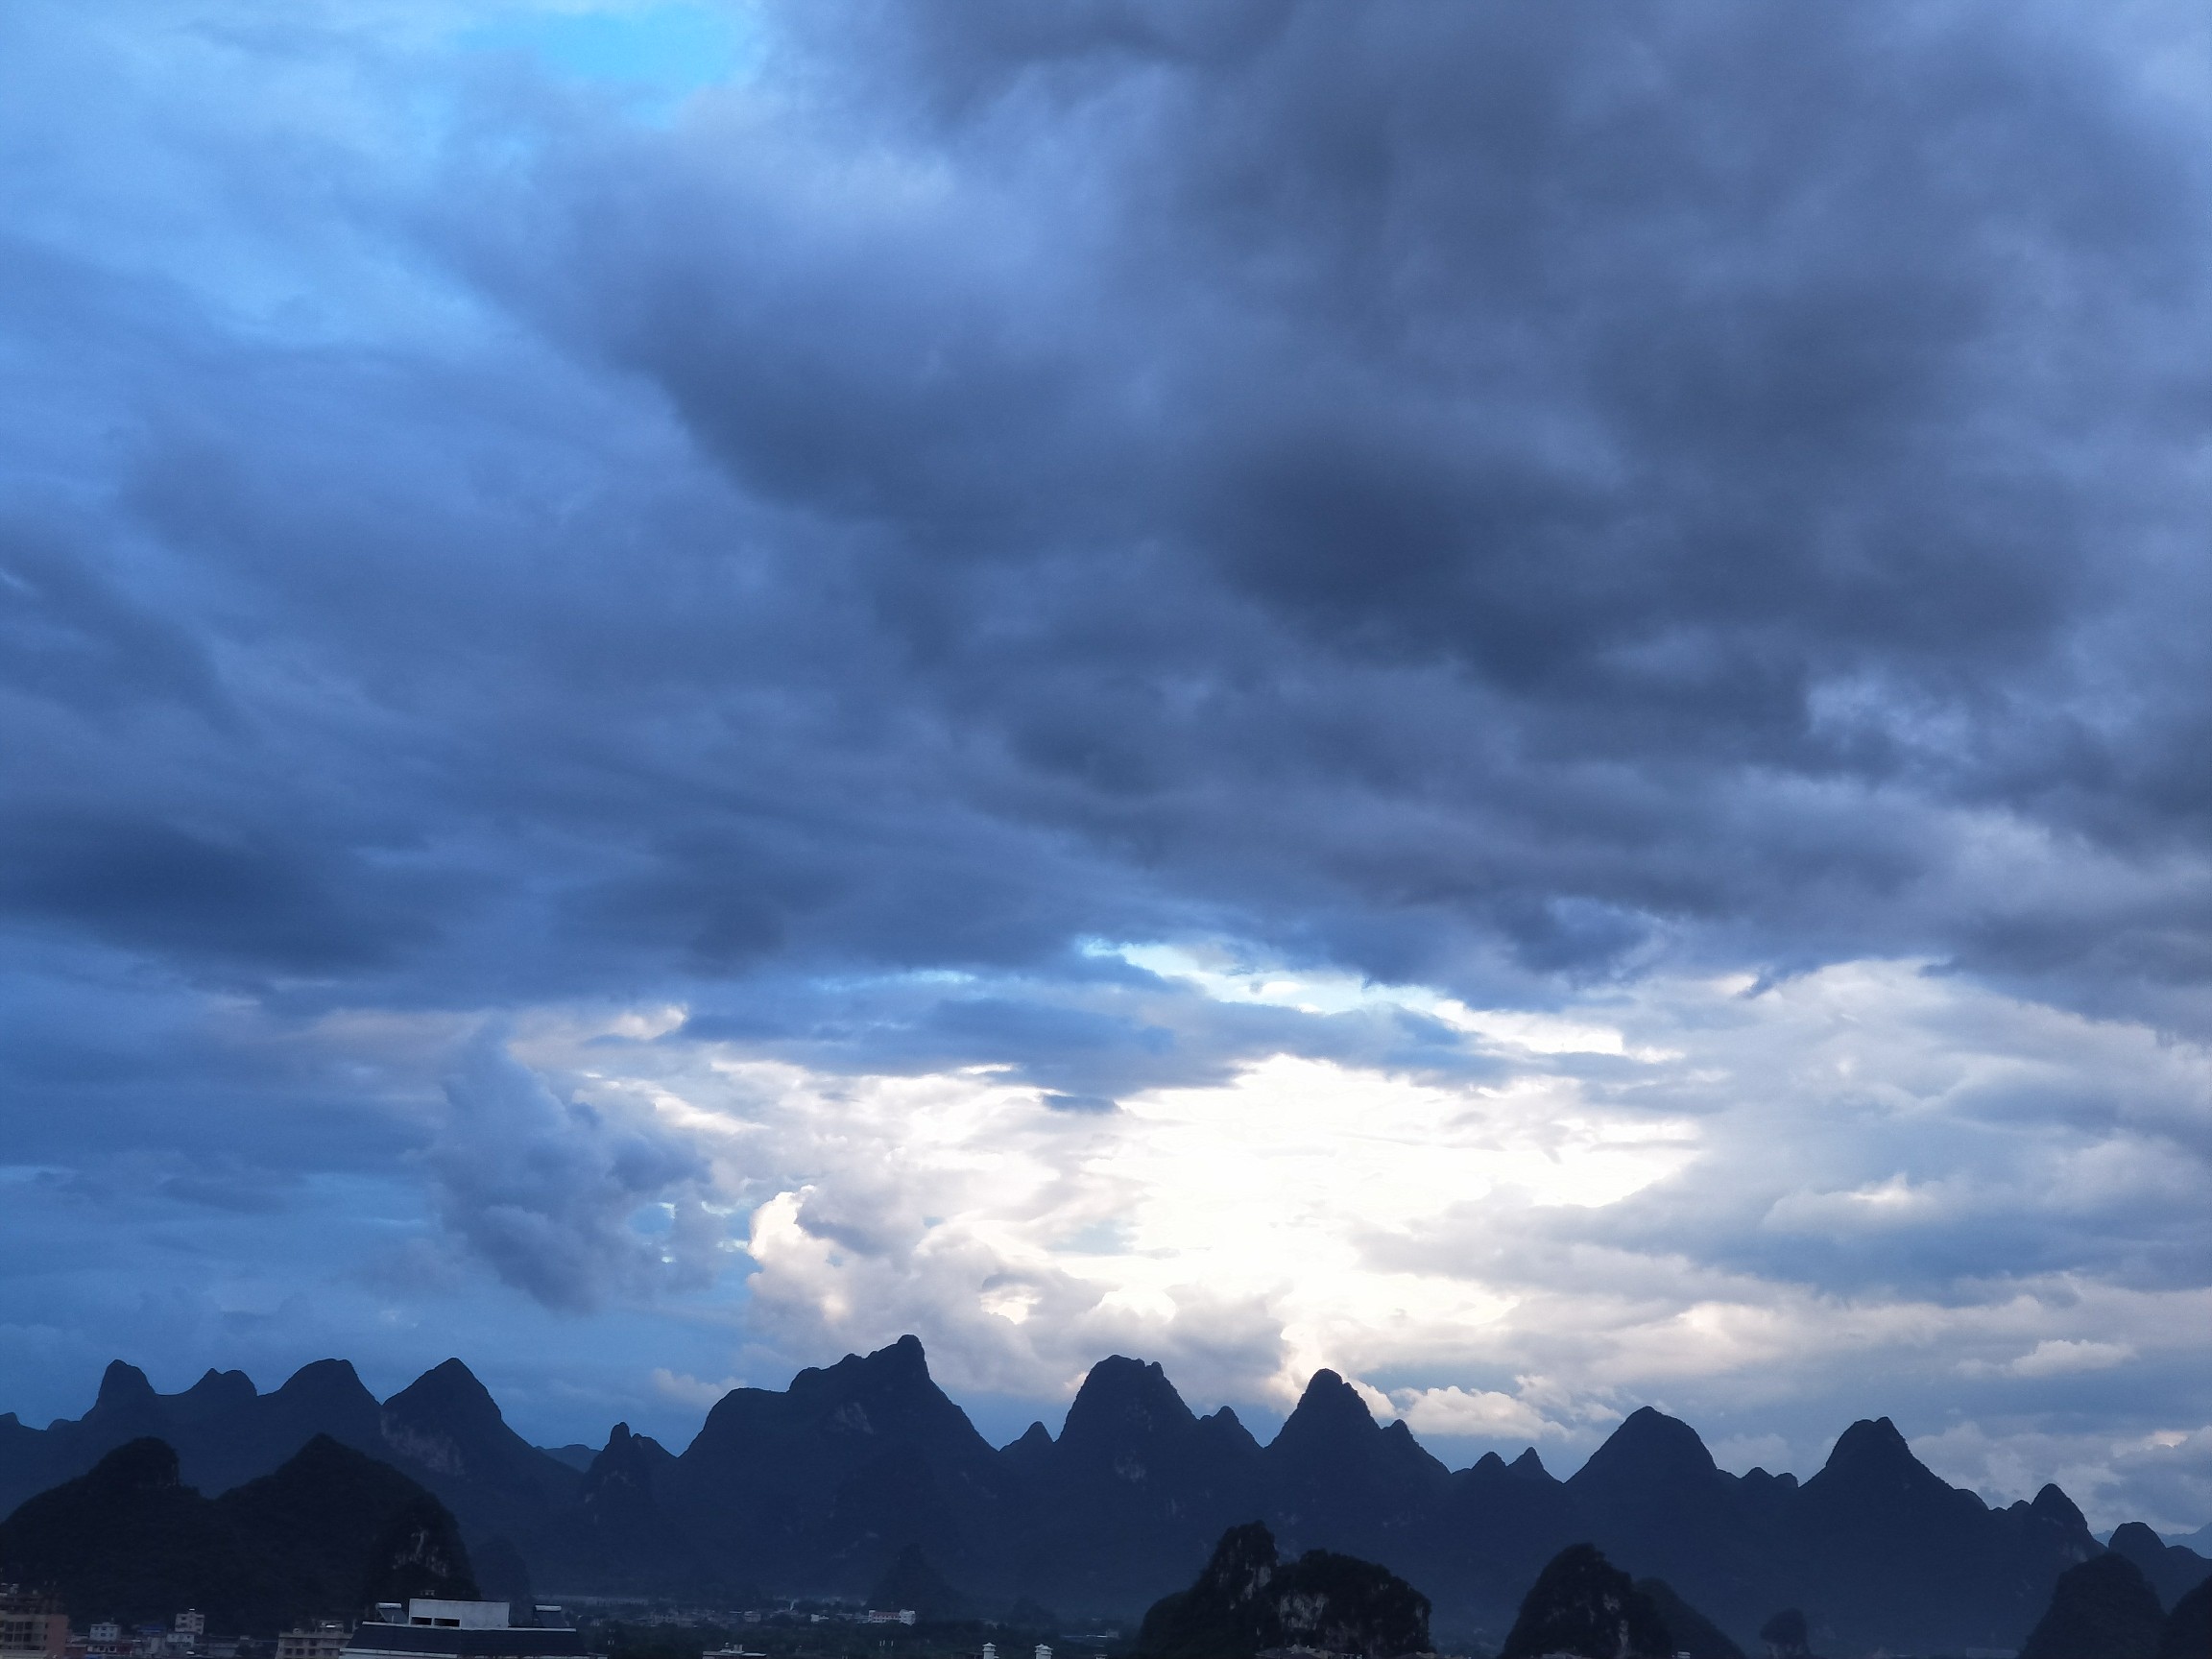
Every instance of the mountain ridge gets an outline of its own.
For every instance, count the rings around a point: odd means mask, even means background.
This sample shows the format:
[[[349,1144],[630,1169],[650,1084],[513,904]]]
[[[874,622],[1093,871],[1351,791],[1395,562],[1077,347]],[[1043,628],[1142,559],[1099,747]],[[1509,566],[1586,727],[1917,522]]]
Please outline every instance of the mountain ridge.
[[[1693,1426],[1647,1407],[1630,1414],[1573,1477],[1557,1480],[1533,1450],[1450,1470],[1400,1421],[1383,1426],[1342,1376],[1318,1371],[1279,1433],[1262,1444],[1227,1407],[1197,1415],[1156,1362],[1116,1354],[1091,1368],[1055,1437],[1043,1423],[994,1448],[931,1377],[921,1342],[911,1337],[798,1374],[786,1389],[732,1389],[680,1453],[617,1424],[588,1461],[527,1445],[465,1363],[448,1359],[379,1404],[344,1360],[319,1360],[264,1395],[242,1373],[210,1371],[180,1395],[159,1395],[134,1366],[111,1364],[91,1411],[38,1431],[0,1416],[0,1503],[10,1508],[39,1473],[81,1474],[116,1434],[152,1424],[174,1437],[187,1476],[264,1474],[314,1431],[392,1464],[451,1508],[471,1550],[513,1549],[539,1583],[569,1592],[865,1595],[902,1560],[925,1556],[949,1592],[983,1607],[1026,1599],[1073,1613],[1126,1619],[1198,1574],[1227,1528],[1259,1521],[1296,1551],[1320,1549],[1383,1564],[1431,1598],[1439,1628],[1500,1637],[1537,1571],[1568,1545],[1590,1541],[1640,1577],[1663,1578],[1743,1645],[1777,1606],[1804,1606],[1826,1652],[1846,1653],[1884,1646],[2018,1646],[2066,1569],[2105,1551],[2060,1490],[1997,1509],[1928,1471],[1887,1416],[1852,1423],[1811,1478],[1720,1470]],[[2177,1592],[2201,1557],[2131,1531],[2126,1543]]]
[[[353,1614],[376,1600],[419,1595],[476,1594],[470,1565],[454,1518],[428,1491],[388,1465],[319,1434],[278,1468],[211,1499],[182,1480],[176,1450],[156,1437],[137,1437],[105,1454],[92,1469],[27,1501],[0,1525],[0,1578],[52,1586],[79,1618],[164,1619],[181,1605],[200,1606],[218,1633],[260,1632],[304,1619]]]

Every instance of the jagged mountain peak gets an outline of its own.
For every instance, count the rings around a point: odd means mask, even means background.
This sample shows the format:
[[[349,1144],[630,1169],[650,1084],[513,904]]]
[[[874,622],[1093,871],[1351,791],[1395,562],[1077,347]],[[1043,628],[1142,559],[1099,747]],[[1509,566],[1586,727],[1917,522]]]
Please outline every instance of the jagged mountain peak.
[[[634,1433],[626,1423],[616,1423],[611,1431],[606,1446],[594,1456],[585,1472],[581,1489],[587,1502],[599,1501],[611,1483],[637,1485],[650,1482],[654,1470],[674,1461],[670,1454],[650,1436]]]
[[[1197,1421],[1200,1432],[1214,1442],[1225,1445],[1240,1456],[1260,1455],[1262,1449],[1258,1440],[1231,1408],[1225,1406]]]
[[[1888,1417],[1855,1422],[1840,1435],[1822,1469],[1804,1484],[1806,1492],[1826,1498],[1848,1490],[1869,1500],[1877,1493],[1913,1490],[1938,1502],[1953,1490],[1915,1457],[1901,1431]]]
[[[920,1385],[934,1387],[922,1342],[909,1333],[886,1346],[864,1355],[849,1353],[830,1367],[809,1367],[797,1372],[785,1392],[795,1397],[822,1394],[841,1396],[868,1389]]]
[[[1017,1467],[1028,1470],[1041,1470],[1048,1465],[1056,1450],[1053,1438],[1041,1421],[1035,1421],[1019,1437],[1002,1448],[1000,1455]]]
[[[453,1357],[425,1372],[413,1382],[384,1402],[386,1408],[406,1417],[452,1422],[504,1423],[503,1417],[493,1395],[462,1360]]]
[[[1508,1465],[1509,1472],[1521,1478],[1550,1481],[1554,1479],[1534,1447],[1527,1448]]]
[[[2056,1483],[2046,1483],[2038,1492],[2029,1506],[2031,1513],[2070,1530],[2087,1530],[2086,1518],[2069,1497]]]
[[[302,1365],[276,1391],[272,1398],[330,1397],[367,1397],[373,1399],[351,1362],[341,1358],[323,1358]]]
[[[1667,1483],[1710,1481],[1718,1469],[1702,1440],[1689,1424],[1646,1406],[1630,1414],[1566,1484],[1581,1492],[1595,1488],[1644,1487]]]
[[[1094,1364],[1070,1407],[1059,1442],[1064,1450],[1076,1453],[1100,1446],[1123,1444],[1191,1427],[1197,1420],[1157,1364],[1116,1355]]]
[[[146,1375],[142,1370],[120,1359],[110,1361],[104,1372],[94,1408],[106,1407],[111,1409],[153,1402],[157,1396]]]
[[[1278,1446],[1314,1437],[1339,1438],[1349,1434],[1362,1435],[1381,1432],[1364,1400],[1337,1372],[1325,1368],[1315,1372],[1274,1443]]]
[[[933,1455],[988,1458],[993,1454],[962,1410],[930,1377],[919,1339],[909,1336],[866,1356],[848,1355],[831,1366],[801,1371],[784,1392],[750,1387],[733,1389],[715,1404],[683,1459],[695,1472],[735,1457],[757,1464],[763,1455],[775,1462],[798,1455],[804,1441],[842,1446],[837,1456],[872,1458],[898,1445],[930,1447]]]
[[[1885,1417],[1857,1420],[1839,1436],[1822,1471],[1861,1468],[1902,1467],[1907,1464],[1918,1465],[1905,1438],[1890,1418]]]

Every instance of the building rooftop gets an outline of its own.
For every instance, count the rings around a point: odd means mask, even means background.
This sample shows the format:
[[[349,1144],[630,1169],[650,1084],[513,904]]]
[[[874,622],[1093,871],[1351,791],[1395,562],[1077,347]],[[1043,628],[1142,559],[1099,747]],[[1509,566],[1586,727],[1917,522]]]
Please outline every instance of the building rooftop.
[[[345,1650],[349,1655],[397,1655],[426,1659],[564,1659],[567,1656],[585,1656],[589,1650],[580,1633],[569,1627],[466,1627],[444,1625],[362,1623],[355,1629]]]

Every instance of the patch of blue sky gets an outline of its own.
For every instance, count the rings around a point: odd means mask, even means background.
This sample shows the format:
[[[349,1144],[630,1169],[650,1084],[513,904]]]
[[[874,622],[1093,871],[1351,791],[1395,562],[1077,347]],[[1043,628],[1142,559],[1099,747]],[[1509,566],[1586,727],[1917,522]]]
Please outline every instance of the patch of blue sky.
[[[736,80],[752,68],[759,54],[758,34],[743,7],[682,1],[668,4],[550,5],[516,8],[465,32],[459,43],[468,50],[526,53],[556,78],[601,86],[616,94],[633,116],[665,121],[694,93]]]

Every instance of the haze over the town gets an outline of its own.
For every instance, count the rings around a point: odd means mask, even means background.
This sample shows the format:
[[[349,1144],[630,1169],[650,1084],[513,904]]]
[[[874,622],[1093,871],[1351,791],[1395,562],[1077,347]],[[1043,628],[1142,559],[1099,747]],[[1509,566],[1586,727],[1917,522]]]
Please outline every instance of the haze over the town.
[[[1094,1359],[1135,1355],[1264,1430],[1327,1365],[1454,1463],[1531,1444],[1565,1472],[1644,1403],[1694,1422],[1725,1467],[1812,1470],[1853,1418],[1889,1415],[1934,1470],[2003,1502],[2059,1480],[2097,1526],[2212,1522],[2212,572],[2206,436],[2212,29],[2200,5],[1344,5],[1287,1],[16,0],[0,35],[0,1412],[78,1415],[117,1356],[173,1392],[213,1364],[273,1386],[305,1360],[344,1355],[379,1394],[459,1354],[532,1441],[601,1443],[617,1418],[681,1447],[722,1391],[920,1334],[933,1373],[996,1442],[1058,1413]]]

